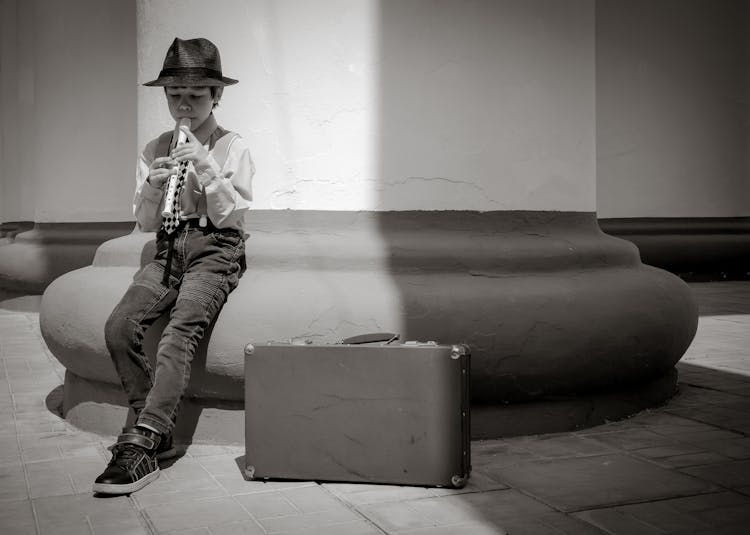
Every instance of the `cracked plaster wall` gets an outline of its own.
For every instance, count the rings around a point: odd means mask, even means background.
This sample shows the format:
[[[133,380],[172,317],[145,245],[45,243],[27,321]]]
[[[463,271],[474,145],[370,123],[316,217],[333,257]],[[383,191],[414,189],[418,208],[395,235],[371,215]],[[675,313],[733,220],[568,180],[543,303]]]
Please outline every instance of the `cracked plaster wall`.
[[[240,132],[249,142],[258,170],[254,185],[255,209],[379,210],[432,209],[594,211],[594,1],[510,0],[433,1],[321,0],[224,0],[208,3],[201,0],[138,0],[139,84],[155,77],[172,38],[206,36],[220,47],[225,74],[241,81],[227,90],[216,114],[220,124]],[[171,125],[161,89],[138,87],[139,147]]]
[[[249,139],[258,167],[255,188],[256,208],[363,210],[368,209],[595,210],[603,217],[672,216],[746,216],[750,214],[750,81],[750,15],[743,1],[695,2],[625,3],[605,0],[594,2],[426,1],[395,2],[370,0],[219,0],[209,3],[192,0],[139,0],[135,5],[117,0],[71,0],[64,2],[2,0],[1,77],[0,221],[74,222],[132,220],[128,201],[133,191],[133,168],[138,148],[171,123],[159,90],[138,85],[156,75],[171,38],[206,35],[221,45],[226,72],[242,81],[228,90],[217,114],[221,122]],[[593,101],[598,101],[598,188],[594,187]],[[597,49],[597,94],[595,99],[592,64]]]

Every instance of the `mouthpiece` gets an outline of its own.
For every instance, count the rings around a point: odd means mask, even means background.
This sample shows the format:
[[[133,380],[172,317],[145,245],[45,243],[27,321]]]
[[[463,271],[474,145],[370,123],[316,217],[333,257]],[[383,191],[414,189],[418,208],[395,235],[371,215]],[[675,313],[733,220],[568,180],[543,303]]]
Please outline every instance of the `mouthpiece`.
[[[191,118],[180,118],[177,122],[175,127],[175,131],[173,135],[173,139],[171,148],[174,149],[178,145],[187,141],[187,136],[181,129],[182,126],[187,126],[189,129],[191,126]]]

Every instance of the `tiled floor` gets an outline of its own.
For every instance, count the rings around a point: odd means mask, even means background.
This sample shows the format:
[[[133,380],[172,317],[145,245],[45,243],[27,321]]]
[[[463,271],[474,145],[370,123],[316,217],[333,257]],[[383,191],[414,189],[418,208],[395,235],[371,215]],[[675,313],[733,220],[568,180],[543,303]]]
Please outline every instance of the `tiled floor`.
[[[238,460],[244,452],[241,447],[192,445],[184,456],[163,470],[159,480],[132,496],[105,498],[92,497],[91,484],[109,458],[105,448],[114,438],[80,432],[52,412],[59,400],[63,369],[48,352],[39,334],[36,297],[7,298],[0,305],[0,534],[170,534],[203,535],[308,533],[351,535],[393,533],[428,534],[656,534],[671,533],[716,534],[748,533],[750,510],[750,282],[691,284],[700,305],[701,315],[697,337],[679,366],[682,391],[665,406],[624,421],[576,432],[473,443],[474,472],[467,488],[460,490],[303,482],[248,482],[242,478]]]

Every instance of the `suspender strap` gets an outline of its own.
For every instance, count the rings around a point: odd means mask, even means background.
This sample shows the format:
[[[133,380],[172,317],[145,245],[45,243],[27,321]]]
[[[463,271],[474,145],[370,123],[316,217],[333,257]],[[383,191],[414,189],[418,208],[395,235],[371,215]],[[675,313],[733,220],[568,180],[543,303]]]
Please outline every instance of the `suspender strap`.
[[[173,134],[172,131],[168,131],[161,134],[158,139],[155,151],[155,157],[161,157],[168,156],[170,152],[170,147]]]
[[[209,150],[213,150],[213,157],[221,168],[226,161],[231,143],[237,137],[236,133],[230,132],[218,126],[209,138]],[[161,134],[158,139],[155,151],[155,157],[165,156],[169,155],[173,135],[173,131],[168,131]],[[174,245],[175,236],[175,232],[168,234],[168,245],[165,270],[162,283],[165,287],[169,286]]]

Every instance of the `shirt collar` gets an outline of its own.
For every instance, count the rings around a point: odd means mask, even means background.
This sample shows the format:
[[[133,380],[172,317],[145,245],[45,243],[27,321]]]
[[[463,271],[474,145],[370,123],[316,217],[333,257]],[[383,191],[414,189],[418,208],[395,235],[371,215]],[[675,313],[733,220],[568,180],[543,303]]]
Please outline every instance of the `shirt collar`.
[[[218,125],[213,113],[211,113],[201,126],[193,132],[193,133],[200,143],[204,145],[209,142],[209,139],[216,129]]]

